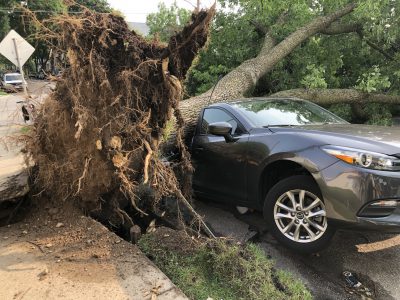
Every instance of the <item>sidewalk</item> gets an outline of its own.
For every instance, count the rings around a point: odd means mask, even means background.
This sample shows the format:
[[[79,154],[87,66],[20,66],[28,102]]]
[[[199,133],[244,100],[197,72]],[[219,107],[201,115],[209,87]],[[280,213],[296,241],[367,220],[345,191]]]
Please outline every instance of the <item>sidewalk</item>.
[[[28,179],[24,156],[21,152],[22,144],[17,142],[17,137],[25,133],[28,128],[23,120],[21,104],[16,103],[27,99],[22,92],[16,94],[12,94],[0,96],[0,201],[7,200],[25,195],[28,190],[27,181]],[[49,94],[54,83],[45,81],[29,80],[28,90],[30,95],[30,101],[37,109],[40,105]]]
[[[23,154],[20,151],[21,145],[18,145],[16,138],[23,132],[24,125],[22,115],[19,111],[17,101],[23,100],[23,95],[8,95],[6,96],[0,96],[0,201],[24,195],[26,193],[28,188],[27,183],[28,178]]]
[[[72,223],[46,218],[40,218],[34,223],[18,224],[0,228],[0,299],[108,299],[117,300],[121,299],[182,300],[187,298],[137,247],[123,240],[96,221],[83,216],[71,218]]]

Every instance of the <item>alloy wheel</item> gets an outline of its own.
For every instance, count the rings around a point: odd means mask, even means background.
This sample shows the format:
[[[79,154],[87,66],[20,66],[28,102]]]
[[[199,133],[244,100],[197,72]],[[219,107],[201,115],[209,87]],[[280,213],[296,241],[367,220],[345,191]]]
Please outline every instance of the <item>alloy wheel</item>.
[[[301,243],[306,243],[313,242],[320,238],[324,234],[327,229],[327,220],[325,206],[321,199],[314,194],[305,190],[298,189],[288,191],[281,195],[276,202],[274,208],[274,217],[276,225],[282,234],[287,238],[293,241]]]

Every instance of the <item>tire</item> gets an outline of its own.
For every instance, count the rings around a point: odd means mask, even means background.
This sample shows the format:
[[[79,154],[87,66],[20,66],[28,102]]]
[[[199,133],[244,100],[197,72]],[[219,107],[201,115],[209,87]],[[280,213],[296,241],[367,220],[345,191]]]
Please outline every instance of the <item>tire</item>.
[[[282,180],[272,187],[265,198],[263,213],[271,233],[279,242],[288,248],[300,253],[315,253],[327,247],[335,232],[334,227],[328,223],[325,206],[323,202],[323,198],[318,186],[314,181],[312,177],[303,175],[297,175]]]

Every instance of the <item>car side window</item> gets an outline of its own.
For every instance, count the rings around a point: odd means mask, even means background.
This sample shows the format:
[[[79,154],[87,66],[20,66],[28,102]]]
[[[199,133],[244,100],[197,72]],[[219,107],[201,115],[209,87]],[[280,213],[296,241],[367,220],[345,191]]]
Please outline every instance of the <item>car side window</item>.
[[[243,132],[235,118],[233,116],[221,109],[215,108],[208,108],[204,110],[204,111],[200,132],[202,134],[208,134],[208,125],[212,123],[219,122],[226,122],[232,125],[232,135],[242,134]]]

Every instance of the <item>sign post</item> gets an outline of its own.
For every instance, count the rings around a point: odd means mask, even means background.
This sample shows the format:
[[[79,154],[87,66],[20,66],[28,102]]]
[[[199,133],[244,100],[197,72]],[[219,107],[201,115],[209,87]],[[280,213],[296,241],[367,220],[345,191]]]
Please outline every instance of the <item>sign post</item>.
[[[17,43],[15,38],[13,38],[13,42],[16,56],[17,63],[17,67],[19,68],[20,73],[22,77],[23,86],[24,94],[27,95],[27,83],[25,79],[23,68],[21,64],[21,62],[19,56]]]
[[[16,66],[17,66],[22,77],[24,91],[27,95],[27,89],[26,91],[27,84],[25,79],[23,70],[23,66],[36,49],[32,46],[23,38],[16,32],[12,29],[0,43],[0,53]]]

